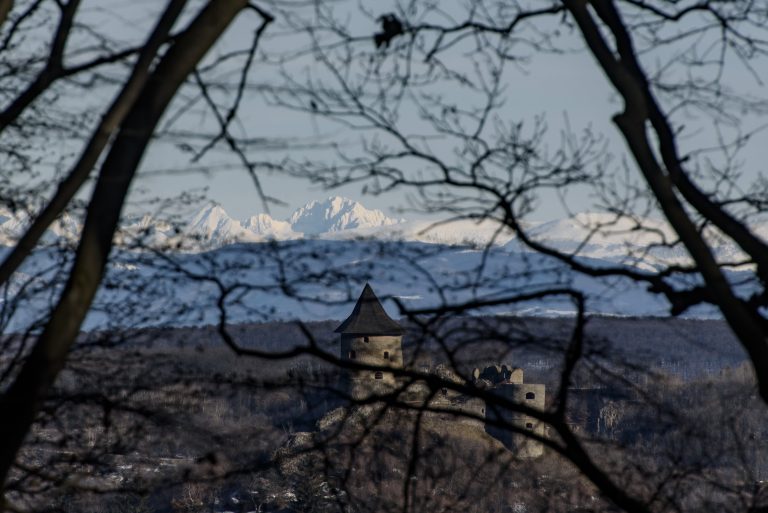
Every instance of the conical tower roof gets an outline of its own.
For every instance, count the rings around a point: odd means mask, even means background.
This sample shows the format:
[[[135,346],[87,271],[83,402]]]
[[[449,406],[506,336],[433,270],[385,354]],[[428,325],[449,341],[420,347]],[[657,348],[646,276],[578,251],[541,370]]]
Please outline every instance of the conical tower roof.
[[[403,328],[395,321],[389,317],[377,297],[367,282],[351,314],[334,332],[344,334],[371,335],[402,335],[404,332]]]

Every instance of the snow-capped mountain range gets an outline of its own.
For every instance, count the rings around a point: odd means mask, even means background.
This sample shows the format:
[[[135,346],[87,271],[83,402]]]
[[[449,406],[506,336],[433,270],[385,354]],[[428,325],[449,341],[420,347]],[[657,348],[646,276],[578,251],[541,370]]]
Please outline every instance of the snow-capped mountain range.
[[[13,212],[5,207],[0,206],[0,246],[12,246],[23,234],[30,221],[29,215],[24,211]],[[64,214],[51,225],[43,238],[43,243],[52,243],[58,240],[66,240],[71,241],[76,240],[79,233],[80,228],[78,224],[71,216]]]
[[[339,319],[346,315],[359,290],[347,285],[372,280],[380,294],[398,298],[412,308],[433,308],[447,298],[458,303],[496,296],[498,289],[522,292],[571,286],[586,294],[588,312],[612,315],[665,315],[670,307],[663,298],[648,291],[644,285],[621,278],[599,279],[574,272],[564,263],[531,250],[518,237],[489,220],[479,223],[468,220],[440,223],[396,219],[345,198],[333,197],[304,206],[282,221],[262,213],[240,221],[229,216],[221,205],[210,204],[176,227],[147,215],[125,221],[121,228],[104,284],[84,329],[105,329],[109,326],[201,325],[213,323],[220,317],[218,283],[239,284],[228,314],[229,323],[281,319]],[[662,220],[617,218],[608,214],[586,213],[546,223],[526,225],[527,236],[559,251],[576,254],[591,267],[620,264],[648,268],[661,264],[686,261],[687,255],[680,245],[657,246],[676,241],[674,233]],[[22,332],[48,309],[57,287],[54,273],[72,259],[74,253],[40,246],[14,277],[10,294],[19,304],[3,330]],[[485,313],[537,315],[573,314],[574,307],[569,298],[555,295],[522,304],[501,305]],[[28,225],[28,217],[0,211],[0,259]],[[63,217],[46,233],[46,242],[75,241],[80,228],[71,217]],[[714,232],[707,234],[718,259],[731,261],[740,256],[737,247]],[[752,292],[753,271],[739,268],[726,271],[734,283],[742,283],[744,297]],[[133,251],[136,239],[170,249],[162,257],[151,251]],[[716,309],[700,304],[685,315],[717,318]],[[768,235],[768,223],[751,227],[762,236]],[[216,277],[211,281],[185,279],[190,275]],[[324,276],[343,276],[344,280],[324,280]],[[258,243],[270,240],[283,241],[275,245]],[[697,279],[683,274],[679,280]]]
[[[394,225],[405,221],[388,217],[380,210],[368,209],[358,202],[346,198],[335,196],[322,201],[313,201],[298,209],[285,221],[276,219],[265,213],[254,215],[242,221],[230,217],[221,205],[210,203],[200,210],[181,231],[182,236],[200,241],[208,247],[212,246],[216,247],[235,242],[259,242],[269,240],[289,240],[305,238],[323,238],[330,234],[359,229],[370,229]]]
[[[384,240],[400,240],[457,245],[478,245],[493,240],[497,245],[509,242],[514,236],[508,231],[498,231],[498,224],[488,221],[478,223],[466,220],[441,223],[420,220],[412,221],[388,216],[380,210],[367,208],[359,202],[344,197],[334,196],[321,201],[313,201],[297,209],[285,220],[276,219],[265,213],[260,213],[241,220],[230,216],[222,206],[216,203],[209,203],[189,217],[187,221],[175,225],[146,215],[125,219],[116,240],[125,244],[140,239],[145,245],[164,246],[180,246],[176,242],[183,241],[182,247],[208,250],[229,244],[304,239],[345,239],[374,238]],[[7,210],[0,210],[0,247],[13,245],[29,222],[26,214],[13,214]],[[58,239],[76,240],[80,227],[71,217],[66,216],[52,227],[45,241],[52,242]]]
[[[322,201],[313,201],[296,210],[287,220],[278,220],[265,213],[259,213],[241,221],[230,216],[221,205],[212,202],[206,205],[179,227],[147,215],[125,219],[117,239],[122,242],[141,236],[146,243],[162,244],[178,238],[193,240],[203,244],[204,249],[240,242],[260,242],[268,240],[290,240],[304,238],[324,238],[330,234],[360,230],[367,230],[404,223],[403,219],[390,218],[380,210],[366,208],[360,203],[343,197],[335,196]],[[0,206],[0,246],[12,246],[21,235],[29,222],[29,215],[25,212],[13,212]],[[65,215],[53,225],[46,236],[47,243],[59,239],[76,240],[80,227],[70,216]]]
[[[264,212],[241,220],[231,217],[220,204],[209,203],[184,222],[173,225],[148,215],[124,221],[116,240],[128,245],[140,239],[142,244],[158,247],[177,247],[193,250],[210,250],[234,243],[250,243],[304,239],[344,240],[369,239],[388,241],[413,241],[448,245],[483,246],[490,243],[510,250],[529,251],[515,234],[491,220],[482,221],[458,220],[439,223],[421,220],[409,221],[388,216],[380,210],[366,208],[359,202],[343,197],[333,196],[321,201],[313,201],[297,209],[285,220],[276,219]],[[602,213],[581,213],[570,217],[545,223],[531,223],[526,226],[529,238],[562,252],[641,267],[687,262],[687,251],[679,244],[670,246],[676,239],[676,235],[666,222],[647,218],[635,219]],[[29,221],[29,215],[0,209],[0,246],[13,246]],[[75,241],[81,227],[73,219],[65,215],[49,229],[44,242]],[[711,229],[707,234],[716,256],[723,261],[736,261],[740,255],[739,248]],[[751,226],[762,237],[768,236],[768,222]]]

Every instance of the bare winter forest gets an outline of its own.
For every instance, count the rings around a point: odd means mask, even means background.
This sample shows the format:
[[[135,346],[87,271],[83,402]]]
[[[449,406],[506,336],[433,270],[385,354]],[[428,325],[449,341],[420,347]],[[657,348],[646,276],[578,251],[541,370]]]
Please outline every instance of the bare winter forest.
[[[424,510],[509,511],[567,511],[596,508],[599,501],[593,484],[562,464],[555,450],[547,448],[541,458],[521,459],[488,434],[496,427],[455,414],[424,411],[389,397],[360,402],[353,411],[337,365],[304,355],[275,361],[237,355],[222,345],[216,327],[126,331],[83,336],[22,456],[22,463],[63,479],[35,489],[26,499],[36,508],[70,511],[369,511],[403,507],[403,476],[411,474],[409,500]],[[768,469],[766,417],[759,405],[746,357],[723,321],[595,317],[587,321],[585,339],[594,352],[570,381],[566,423],[585,445],[600,447],[597,460],[628,480],[626,487],[663,486],[677,479],[676,496],[683,498],[687,507],[714,507],[750,496],[759,501]],[[403,338],[406,366],[427,373],[447,368],[445,343],[457,359],[449,365],[461,376],[468,376],[473,368],[501,362],[525,368],[526,380],[558,389],[562,348],[555,341],[570,330],[571,319],[495,318],[453,318],[433,340],[422,343],[413,326]],[[277,323],[232,326],[231,334],[242,347],[276,354],[307,346],[310,340],[332,353],[338,352],[337,321],[307,324]],[[478,332],[504,334],[504,339],[470,340],[465,334]],[[683,464],[690,475],[674,475]]]
[[[0,512],[478,512],[768,512],[768,188],[765,153],[768,10],[764,2],[709,0],[396,0],[381,2],[300,0],[0,0]]]

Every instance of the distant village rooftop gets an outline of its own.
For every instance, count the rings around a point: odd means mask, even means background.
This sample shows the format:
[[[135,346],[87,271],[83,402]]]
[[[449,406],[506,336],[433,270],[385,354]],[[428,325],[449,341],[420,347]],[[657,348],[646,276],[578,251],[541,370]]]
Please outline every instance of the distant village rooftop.
[[[335,331],[336,333],[354,335],[403,335],[404,329],[395,321],[389,317],[372,289],[367,282],[351,314]]]

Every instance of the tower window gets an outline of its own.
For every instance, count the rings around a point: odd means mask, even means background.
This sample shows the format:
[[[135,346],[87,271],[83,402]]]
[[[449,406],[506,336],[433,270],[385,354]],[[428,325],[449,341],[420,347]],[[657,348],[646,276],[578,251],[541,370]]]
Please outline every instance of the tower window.
[[[533,424],[531,423],[526,423],[525,428],[526,426],[526,429],[532,430],[533,428]]]
[[[354,350],[350,350],[352,351],[349,351],[349,359],[356,359],[356,352]]]
[[[389,360],[389,353],[388,351],[384,351],[384,358],[385,360]]]
[[[377,371],[374,376],[376,380],[377,379],[383,379],[383,373],[381,371]]]
[[[368,336],[364,336],[366,337],[363,337],[363,341],[367,343],[370,341]]]
[[[527,392],[525,396],[526,400],[531,400],[535,399],[535,393],[531,392]]]

